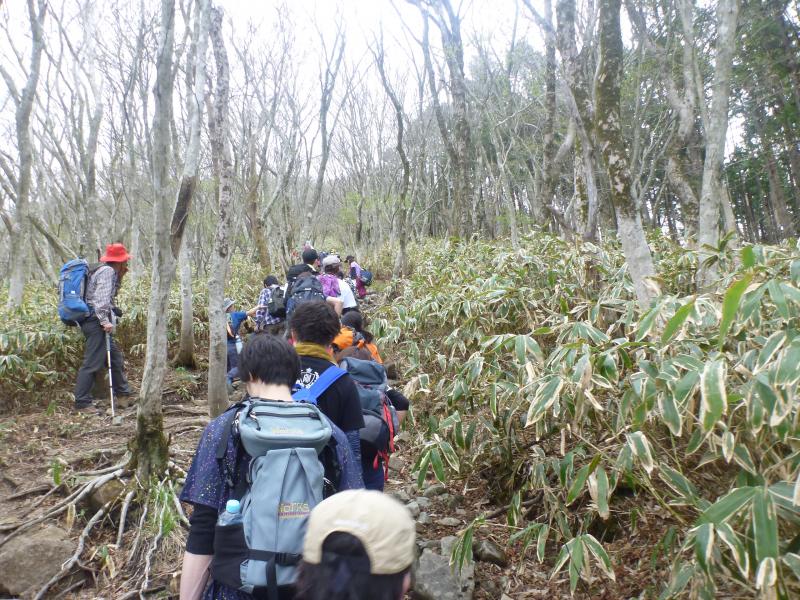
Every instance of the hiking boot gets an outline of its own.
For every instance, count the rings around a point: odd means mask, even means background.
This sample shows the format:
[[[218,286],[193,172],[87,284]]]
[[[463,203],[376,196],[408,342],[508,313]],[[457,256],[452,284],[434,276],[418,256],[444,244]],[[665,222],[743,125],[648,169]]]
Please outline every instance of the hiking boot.
[[[98,410],[96,406],[91,402],[83,402],[74,404],[74,411],[78,413],[87,414],[97,414]]]
[[[123,397],[127,397],[132,396],[136,393],[130,388],[128,388],[120,391],[114,390],[114,395],[116,396]]]

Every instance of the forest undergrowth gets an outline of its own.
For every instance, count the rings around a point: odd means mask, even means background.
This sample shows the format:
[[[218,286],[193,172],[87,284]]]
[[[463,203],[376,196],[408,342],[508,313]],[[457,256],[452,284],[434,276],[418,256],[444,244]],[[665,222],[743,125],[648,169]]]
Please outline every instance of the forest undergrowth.
[[[639,312],[620,251],[613,246],[568,243],[543,233],[522,237],[519,250],[503,242],[440,240],[409,248],[410,277],[389,282],[371,313],[373,330],[388,353],[399,361],[413,406],[412,442],[404,452],[419,487],[440,479],[468,510],[451,558],[457,570],[472,559],[473,540],[488,536],[508,546],[512,566],[477,576],[503,579],[504,592],[540,586],[580,597],[792,597],[800,592],[800,502],[797,386],[800,381],[800,341],[797,318],[800,301],[800,251],[795,245],[732,247],[723,243],[716,258],[723,276],[714,292],[694,294],[695,255],[660,237],[651,239],[660,278],[651,282],[662,292],[651,309]],[[79,541],[72,566],[40,596],[86,586],[77,573],[89,574],[96,588],[117,597],[138,595],[169,596],[174,590],[186,516],[175,495],[205,421],[202,351],[198,371],[171,370],[165,390],[165,424],[171,443],[170,472],[155,482],[138,482],[124,466],[126,445],[135,423],[135,406],[125,409],[120,427],[69,414],[69,392],[79,360],[79,334],[55,323],[54,291],[44,285],[31,290],[21,311],[1,315],[7,325],[0,339],[0,456],[7,479],[0,483],[8,508],[0,529],[6,536],[22,523],[42,518],[64,524]],[[124,286],[119,304],[127,311],[119,332],[134,383],[140,376],[147,281]],[[257,298],[258,276],[237,261],[230,277],[235,299],[245,305]],[[199,349],[206,344],[205,290],[195,285],[195,328]],[[119,483],[108,504],[90,505],[86,501],[102,478]],[[177,289],[170,308],[170,331],[177,333],[180,313]],[[381,275],[391,268],[377,262],[370,265]]]
[[[457,569],[472,558],[473,539],[488,530],[518,550],[517,569],[542,561],[554,578],[567,577],[570,590],[591,597],[796,597],[800,590],[800,469],[797,386],[800,381],[800,338],[797,331],[800,300],[800,252],[795,245],[731,247],[725,240],[714,257],[723,276],[714,292],[693,294],[697,256],[660,237],[650,239],[661,278],[651,282],[661,293],[650,309],[639,314],[620,250],[573,243],[538,233],[523,239],[519,250],[492,242],[430,242],[413,254],[414,273],[408,281],[396,282],[375,329],[404,359],[420,449],[415,466],[420,485],[431,476],[456,489],[490,494],[491,505],[463,530],[450,558]]]

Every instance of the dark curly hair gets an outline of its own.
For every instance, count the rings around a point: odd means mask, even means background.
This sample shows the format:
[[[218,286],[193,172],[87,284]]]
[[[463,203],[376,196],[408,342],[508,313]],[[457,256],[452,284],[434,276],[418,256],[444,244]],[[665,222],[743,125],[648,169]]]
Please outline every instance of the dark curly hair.
[[[326,301],[309,301],[299,304],[294,310],[290,319],[290,328],[298,342],[309,342],[326,346],[330,345],[340,330],[340,323],[339,318],[334,309]]]

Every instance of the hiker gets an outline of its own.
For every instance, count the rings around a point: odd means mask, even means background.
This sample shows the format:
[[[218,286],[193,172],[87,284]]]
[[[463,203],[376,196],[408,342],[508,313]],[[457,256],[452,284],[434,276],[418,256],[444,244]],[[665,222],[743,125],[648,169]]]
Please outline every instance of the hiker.
[[[332,355],[331,343],[339,330],[339,319],[335,312],[327,303],[319,301],[311,301],[299,305],[290,318],[289,327],[301,364],[301,373],[297,383],[300,388],[310,388],[329,368],[337,368]],[[364,425],[359,397],[355,382],[344,372],[319,398],[318,405],[322,412],[347,435],[354,457],[360,461],[360,444],[359,431]]]
[[[348,255],[345,260],[348,265],[350,277],[356,282],[356,293],[359,299],[365,298],[367,294],[366,287],[361,278],[362,273],[362,269],[356,260],[355,256],[351,255]]]
[[[338,256],[334,255],[328,255],[322,262],[323,273],[319,275],[319,279],[323,286],[323,291],[327,297],[335,297],[337,298],[341,296],[341,288],[340,281],[338,276],[341,262]]]
[[[339,269],[337,276],[340,281],[339,285],[340,289],[340,297],[342,301],[342,315],[346,314],[349,312],[358,311],[358,302],[356,298],[355,283],[351,278],[344,278],[344,274]]]
[[[299,425],[298,408],[306,406],[292,400],[291,389],[300,374],[300,363],[297,353],[282,337],[258,333],[249,338],[242,351],[240,365],[247,388],[247,395],[244,402],[229,409],[206,426],[189,469],[180,499],[193,505],[180,585],[180,600],[196,600],[249,599],[255,597],[217,579],[240,576],[240,562],[225,560],[240,549],[243,542],[224,527],[215,527],[230,499],[240,500],[243,512],[249,513],[249,521],[282,533],[284,526],[304,525],[306,518],[296,515],[287,523],[270,521],[264,514],[277,515],[279,503],[272,484],[258,490],[265,496],[251,502],[246,499],[256,493],[255,487],[271,479],[282,477],[289,472],[264,472],[264,480],[258,475],[265,464],[267,452],[257,457],[250,456],[245,446],[250,440],[245,429],[251,432],[266,419],[276,419],[276,428],[261,427],[265,431],[280,431],[282,413],[292,417],[293,425]],[[336,465],[341,473],[336,491],[362,488],[360,470],[351,453],[347,439],[340,430],[314,409],[317,419],[305,422],[306,426],[323,421],[331,428]],[[281,540],[285,547],[293,547],[296,555],[302,548],[302,526],[294,538]],[[267,416],[241,414],[249,407],[271,406]],[[280,599],[293,598],[292,590],[286,586],[278,588]],[[248,491],[249,474],[255,476]],[[244,547],[242,560],[247,560],[248,552]],[[264,573],[266,569],[262,560],[259,573]],[[216,531],[222,531],[226,537],[217,537]],[[234,426],[234,417],[238,417],[238,426]],[[209,583],[209,566],[213,577]],[[258,399],[269,399],[265,404]]]
[[[337,296],[326,295],[318,278],[319,272],[315,269],[319,264],[319,255],[314,248],[306,248],[302,255],[303,262],[287,269],[287,287],[285,292],[287,316],[290,317],[296,305],[303,302],[315,299],[324,300],[330,304],[338,316],[342,313],[342,300]]]
[[[342,327],[333,342],[334,350],[339,351],[343,350],[348,347],[353,346],[366,349],[370,354],[373,360],[381,364],[383,363],[382,359],[379,353],[372,334],[364,329],[363,322],[363,317],[360,312],[352,311],[343,315],[341,321]]]
[[[238,367],[239,363],[239,354],[242,348],[242,340],[239,333],[242,324],[247,318],[255,315],[260,306],[257,306],[247,311],[233,311],[235,304],[234,300],[226,298],[223,305],[223,310],[226,314],[227,352],[227,358],[226,369],[228,384],[232,384],[233,380],[239,377]]]
[[[316,276],[318,273],[316,268],[319,263],[319,256],[314,247],[304,247],[302,254],[302,262],[294,265],[289,268],[286,273],[287,283],[287,298],[292,285],[301,273],[309,273]]]
[[[100,259],[102,264],[89,275],[85,297],[86,303],[90,310],[90,315],[79,323],[85,339],[84,359],[78,373],[74,394],[75,409],[79,411],[92,410],[95,399],[91,396],[96,373],[108,367],[106,337],[112,335],[116,318],[122,316],[122,311],[113,304],[128,268],[129,255],[124,245],[120,243],[107,244],[106,253]],[[112,336],[110,340],[111,384],[115,396],[129,396],[133,393],[123,371],[124,361],[121,351]]]
[[[394,498],[374,491],[355,490],[340,493],[325,500],[312,510],[305,537],[302,562],[300,566],[297,585],[297,600],[401,600],[411,585],[411,568],[416,558],[415,524],[407,509]]]
[[[285,296],[285,290],[281,288],[277,277],[270,275],[263,280],[264,286],[258,298],[258,308],[255,315],[256,327],[256,331],[260,332],[264,331],[276,335],[280,335],[284,333],[286,312],[284,300]],[[273,302],[273,295],[275,295],[275,302]]]
[[[394,440],[409,408],[409,401],[402,393],[389,387],[386,372],[383,366],[375,361],[366,349],[352,346],[336,355],[339,367],[347,371],[356,383],[365,425],[359,433],[360,437],[361,463],[365,488],[382,492],[388,475],[389,456],[395,451]]]

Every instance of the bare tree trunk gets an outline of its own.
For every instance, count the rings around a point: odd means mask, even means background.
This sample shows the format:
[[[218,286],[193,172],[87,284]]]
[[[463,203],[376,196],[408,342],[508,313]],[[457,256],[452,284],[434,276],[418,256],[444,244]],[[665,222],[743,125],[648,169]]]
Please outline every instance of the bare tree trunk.
[[[154,230],[151,290],[148,311],[146,356],[137,414],[137,431],[131,445],[140,479],[147,480],[150,476],[163,471],[168,457],[168,442],[164,434],[161,398],[167,359],[167,331],[169,310],[169,295],[192,198],[193,178],[184,176],[174,206],[168,186],[172,105],[174,78],[173,65],[175,13],[174,0],[161,0],[161,29],[156,69],[152,154],[153,184],[155,192],[154,205]],[[197,3],[195,32],[198,48],[195,58],[195,101],[192,117],[197,124],[195,144],[199,144],[199,120],[202,109],[201,102],[204,89],[197,86],[204,81],[205,42],[207,38],[208,6],[209,0],[201,0]],[[196,178],[197,158],[192,162],[189,150],[193,145],[190,137],[184,174],[194,172]]]
[[[43,25],[47,9],[45,0],[38,0],[38,11],[33,0],[28,0],[27,5],[31,31],[31,58],[27,81],[20,94],[11,76],[0,64],[0,72],[8,85],[9,93],[16,105],[15,121],[18,151],[18,172],[15,193],[15,216],[10,234],[9,244],[10,250],[10,273],[7,303],[8,308],[18,307],[22,301],[27,270],[28,244],[30,225],[28,220],[30,191],[32,175],[33,149],[30,128],[30,120],[40,73],[41,57],[44,46]]]
[[[210,33],[217,71],[217,78],[213,111],[210,121],[212,153],[218,157],[218,218],[211,260],[210,275],[208,284],[209,344],[208,400],[210,416],[214,417],[220,414],[228,407],[226,380],[227,339],[226,328],[226,317],[223,310],[224,292],[230,257],[230,242],[229,238],[232,219],[232,198],[233,168],[228,140],[229,80],[229,64],[222,34],[222,13],[215,7],[212,11],[212,20]]]
[[[595,84],[596,120],[594,129],[610,180],[610,195],[616,212],[619,236],[640,307],[645,311],[656,294],[646,280],[656,274],[651,254],[643,229],[640,212],[637,208],[632,194],[631,179],[625,143],[622,134],[620,116],[620,83],[623,61],[623,48],[620,24],[620,0],[601,0],[600,5],[600,47],[597,74]]]
[[[189,235],[183,241],[179,258],[180,268],[181,325],[178,351],[174,360],[174,365],[193,369],[197,366],[194,352],[193,303],[192,274],[193,250],[194,243],[193,236]]]
[[[706,148],[698,222],[699,264],[696,276],[696,282],[699,289],[704,289],[715,281],[717,274],[717,266],[715,262],[706,260],[712,256],[719,242],[720,222],[721,190],[722,182],[720,177],[724,155],[724,146],[728,122],[728,112],[732,67],[739,6],[738,0],[719,0],[717,8],[718,33],[716,45],[716,54],[712,87],[712,101],[706,128]]]

